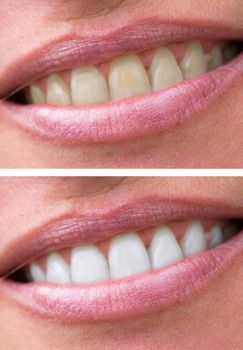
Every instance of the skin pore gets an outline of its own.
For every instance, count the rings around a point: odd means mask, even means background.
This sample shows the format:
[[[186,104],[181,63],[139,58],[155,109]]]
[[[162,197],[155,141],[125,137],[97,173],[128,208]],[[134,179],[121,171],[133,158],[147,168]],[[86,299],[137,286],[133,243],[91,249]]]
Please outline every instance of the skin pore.
[[[113,321],[85,322],[63,322],[33,315],[27,311],[0,292],[0,321],[1,327],[0,334],[1,342],[6,350],[15,349],[61,349],[114,349],[122,350],[132,348],[136,350],[150,349],[155,350],[160,349],[177,350],[207,349],[220,350],[240,349],[242,344],[242,335],[239,330],[243,320],[242,292],[243,284],[242,280],[243,270],[241,258],[202,290],[182,302],[150,314],[132,318]],[[32,228],[40,226],[47,222],[52,217],[56,217],[69,210],[78,210],[82,214],[94,212],[98,214],[104,212],[106,208],[115,207],[136,199],[148,196],[154,197],[159,196],[173,200],[185,199],[192,204],[203,203],[206,207],[216,204],[243,211],[243,183],[242,178],[111,178],[73,178],[1,178],[0,183],[0,225],[1,229],[0,240],[0,263],[3,258],[3,250],[6,245],[17,238],[24,237]]]
[[[155,134],[129,140],[109,143],[81,144],[65,144],[36,137],[5,118],[0,111],[0,125],[1,133],[0,142],[1,152],[0,167],[95,168],[108,168],[119,167],[123,168],[166,167],[172,168],[195,167],[239,168],[243,165],[242,152],[238,152],[243,146],[242,134],[243,126],[241,121],[243,94],[243,77],[239,76],[235,84],[214,101],[188,121],[178,124],[172,128]],[[17,58],[30,55],[35,50],[41,47],[45,47],[59,38],[69,35],[78,35],[85,39],[95,33],[103,33],[117,28],[137,19],[144,21],[151,18],[167,23],[178,23],[185,25],[208,27],[217,27],[225,26],[241,34],[243,30],[243,9],[241,0],[224,0],[198,1],[185,0],[182,5],[180,0],[167,1],[147,0],[112,0],[92,1],[78,0],[31,1],[3,0],[1,4],[0,13],[1,28],[0,43],[2,50],[0,57],[0,79],[6,79],[6,72],[15,66]]]

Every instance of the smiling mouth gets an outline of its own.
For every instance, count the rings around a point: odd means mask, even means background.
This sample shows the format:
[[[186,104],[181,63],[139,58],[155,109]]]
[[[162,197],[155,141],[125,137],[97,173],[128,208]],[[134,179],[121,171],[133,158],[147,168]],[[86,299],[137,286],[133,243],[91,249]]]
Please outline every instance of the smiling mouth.
[[[242,220],[227,218],[226,213],[236,216],[229,210],[210,208],[208,218],[205,209],[191,205],[164,204],[152,202],[145,205],[137,203],[137,216],[132,218],[130,207],[126,209],[130,216],[122,218],[124,210],[113,213],[111,217],[102,219],[104,227],[101,233],[98,219],[89,218],[84,227],[78,218],[69,218],[52,224],[35,234],[27,237],[27,244],[16,242],[7,249],[1,264],[0,273],[6,276],[0,283],[0,293],[13,300],[33,314],[65,321],[85,321],[119,319],[157,311],[183,301],[205,287],[239,259],[243,252]],[[143,207],[146,208],[146,215],[142,219],[139,213],[139,209],[145,214]],[[122,226],[126,227],[124,231],[117,229]],[[158,215],[166,218],[158,220]],[[140,226],[146,222],[145,229]],[[200,211],[203,217],[197,216]]]
[[[153,50],[146,51],[140,54],[129,54],[117,57],[110,62],[102,63],[96,66],[88,66],[76,68],[72,70],[50,74],[46,77],[33,83],[28,87],[12,97],[13,101],[32,104],[69,105],[79,106],[92,105],[127,99],[141,95],[161,90],[180,83],[185,80],[195,77],[207,72],[217,69],[235,58],[240,52],[240,45],[236,43],[226,42],[197,42],[172,44],[167,47],[163,47]]]
[[[199,115],[201,111],[229,90],[242,75],[243,65],[241,34],[222,29],[193,27],[155,23],[152,21],[146,24],[138,24],[126,27],[101,39],[93,38],[90,42],[76,38],[53,44],[44,51],[37,53],[23,65],[24,61],[13,72],[9,72],[0,89],[0,95],[9,94],[22,86],[25,87],[5,102],[0,103],[0,111],[3,118],[9,119],[25,130],[43,138],[69,144],[88,143],[105,143],[132,139],[165,131],[194,116]]]

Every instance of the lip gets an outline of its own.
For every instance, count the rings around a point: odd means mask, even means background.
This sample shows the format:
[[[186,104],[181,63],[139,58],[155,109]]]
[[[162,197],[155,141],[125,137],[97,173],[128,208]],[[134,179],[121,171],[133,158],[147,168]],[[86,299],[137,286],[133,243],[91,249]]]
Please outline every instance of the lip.
[[[199,112],[228,91],[243,74],[243,54],[240,54],[236,59],[216,70],[185,81],[177,85],[164,90],[116,102],[112,101],[105,104],[82,107],[71,106],[63,107],[30,105],[26,106],[4,102],[0,103],[0,113],[2,118],[13,121],[20,127],[36,136],[65,144],[94,143],[105,143],[129,140],[165,131],[193,117],[199,116]],[[50,45],[47,52],[43,49],[17,64],[16,73],[19,69],[19,74],[7,74],[9,81],[4,78],[0,95],[9,92],[10,86],[14,89],[13,80],[17,84],[31,82],[35,71],[35,79],[51,71],[57,71],[85,64],[95,64],[117,55],[133,51],[144,50],[174,41],[206,38],[210,39],[239,39],[243,36],[239,31],[222,28],[208,28],[156,23],[149,21],[145,23],[137,23],[120,28],[111,34],[103,33],[87,39],[67,39],[61,43]],[[136,39],[139,33],[139,40]],[[24,68],[28,64],[28,69]]]
[[[100,321],[125,318],[161,310],[175,304],[182,302],[195,293],[208,285],[242,257],[243,249],[243,232],[215,249],[207,251],[197,256],[185,259],[171,266],[158,270],[151,271],[119,280],[112,280],[93,285],[65,285],[33,283],[24,284],[6,280],[0,281],[0,293],[18,304],[35,315],[65,321]],[[213,203],[208,205],[173,201],[169,202],[164,200],[147,198],[116,209],[110,209],[100,215],[90,215],[86,217],[69,215],[65,218],[59,218],[39,229],[35,229],[27,234],[21,240],[17,240],[2,251],[0,274],[2,275],[22,263],[26,263],[46,251],[60,248],[80,243],[93,242],[107,238],[130,229],[143,228],[172,220],[196,217],[206,217],[233,218],[242,216],[242,210]]]

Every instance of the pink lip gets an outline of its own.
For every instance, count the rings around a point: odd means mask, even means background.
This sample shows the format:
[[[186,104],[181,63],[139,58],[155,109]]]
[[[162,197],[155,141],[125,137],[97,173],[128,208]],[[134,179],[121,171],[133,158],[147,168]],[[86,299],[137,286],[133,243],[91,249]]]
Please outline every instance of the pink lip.
[[[2,117],[13,120],[21,127],[29,131],[38,136],[64,143],[83,143],[112,142],[144,136],[155,133],[161,132],[197,115],[198,112],[214,101],[231,87],[239,77],[243,75],[243,54],[240,54],[237,58],[230,63],[212,72],[203,75],[197,78],[185,81],[178,85],[157,93],[153,93],[146,95],[118,102],[111,102],[100,106],[82,108],[76,107],[32,106],[23,106],[7,103],[0,104],[0,113]]]
[[[35,315],[53,318],[63,321],[86,321],[120,319],[164,309],[176,303],[182,302],[193,293],[202,289],[239,259],[243,256],[243,231],[233,239],[220,246],[216,249],[207,251],[197,256],[185,259],[180,262],[163,269],[149,272],[119,280],[113,280],[91,285],[66,285],[30,283],[26,284],[16,283],[6,279],[0,282],[0,295],[9,298]],[[75,217],[69,213],[66,217],[56,219],[40,228],[36,228],[11,244],[0,249],[0,275],[2,276],[21,264],[25,264],[36,256],[40,256],[43,252],[79,243],[94,242],[107,238],[130,229],[141,229],[164,222],[195,217],[217,218],[237,218],[242,217],[242,208],[235,208],[230,205],[212,200],[203,198],[197,203],[184,199],[169,201],[164,198],[141,198],[131,202],[102,209],[100,213],[95,210],[87,215],[75,213]]]
[[[114,281],[109,281],[95,285],[85,286],[60,286],[53,284],[40,284],[34,283],[24,285],[8,281],[3,281],[0,285],[0,292],[4,294],[6,298],[11,298],[33,314],[49,318],[54,318],[64,322],[67,321],[95,321],[114,320],[122,318],[130,317],[165,309],[177,303],[183,302],[187,298],[208,285],[210,281],[215,279],[234,263],[242,257],[243,251],[243,232],[232,240],[213,250],[205,252],[198,256],[186,259],[176,264],[163,269],[146,273],[120,280]]]

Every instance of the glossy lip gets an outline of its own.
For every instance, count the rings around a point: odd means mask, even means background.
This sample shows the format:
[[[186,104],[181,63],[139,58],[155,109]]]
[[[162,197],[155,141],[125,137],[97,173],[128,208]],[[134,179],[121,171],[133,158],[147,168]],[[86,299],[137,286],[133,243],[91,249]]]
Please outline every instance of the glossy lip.
[[[114,320],[162,310],[174,304],[182,302],[188,297],[205,287],[224,271],[242,257],[243,249],[243,232],[234,238],[215,249],[207,251],[197,256],[185,259],[175,264],[159,270],[151,271],[119,280],[111,280],[91,285],[60,285],[48,283],[35,283],[23,284],[5,280],[0,281],[0,294],[19,304],[34,315],[50,318],[65,322]],[[1,274],[8,272],[12,268],[17,266],[21,259],[24,263],[46,250],[67,246],[71,244],[101,240],[112,236],[127,229],[139,228],[178,219],[196,217],[223,217],[227,218],[242,217],[242,208],[241,210],[217,203],[212,203],[208,205],[175,201],[171,202],[159,199],[143,199],[114,210],[110,209],[99,217],[97,214],[84,217],[73,217],[70,213],[66,219],[59,219],[47,225],[38,231],[34,230],[18,241],[2,250],[1,263]],[[49,241],[46,245],[47,237]]]
[[[35,135],[50,140],[66,144],[93,143],[103,143],[123,141],[164,131],[194,116],[228,90],[243,73],[243,54],[240,54],[237,58],[228,64],[214,71],[186,81],[159,92],[144,95],[125,100],[92,106],[80,107],[71,106],[63,107],[30,105],[24,106],[4,102],[0,103],[0,115],[4,118],[14,121],[17,125]],[[170,42],[205,38],[210,39],[239,39],[243,36],[241,32],[227,28],[210,28],[160,23],[152,23],[149,19],[147,23],[138,23],[121,28],[115,32],[81,40],[75,39],[53,44],[48,49],[47,54],[44,49],[23,61],[18,62],[17,67],[12,73],[8,72],[3,82],[0,96],[10,91],[10,87],[14,88],[13,81],[17,84],[30,82],[35,72],[35,79],[51,71],[57,71],[81,65],[98,63],[115,56],[129,52],[140,51]],[[29,63],[28,69],[24,68]],[[35,60],[35,65],[31,64]]]

